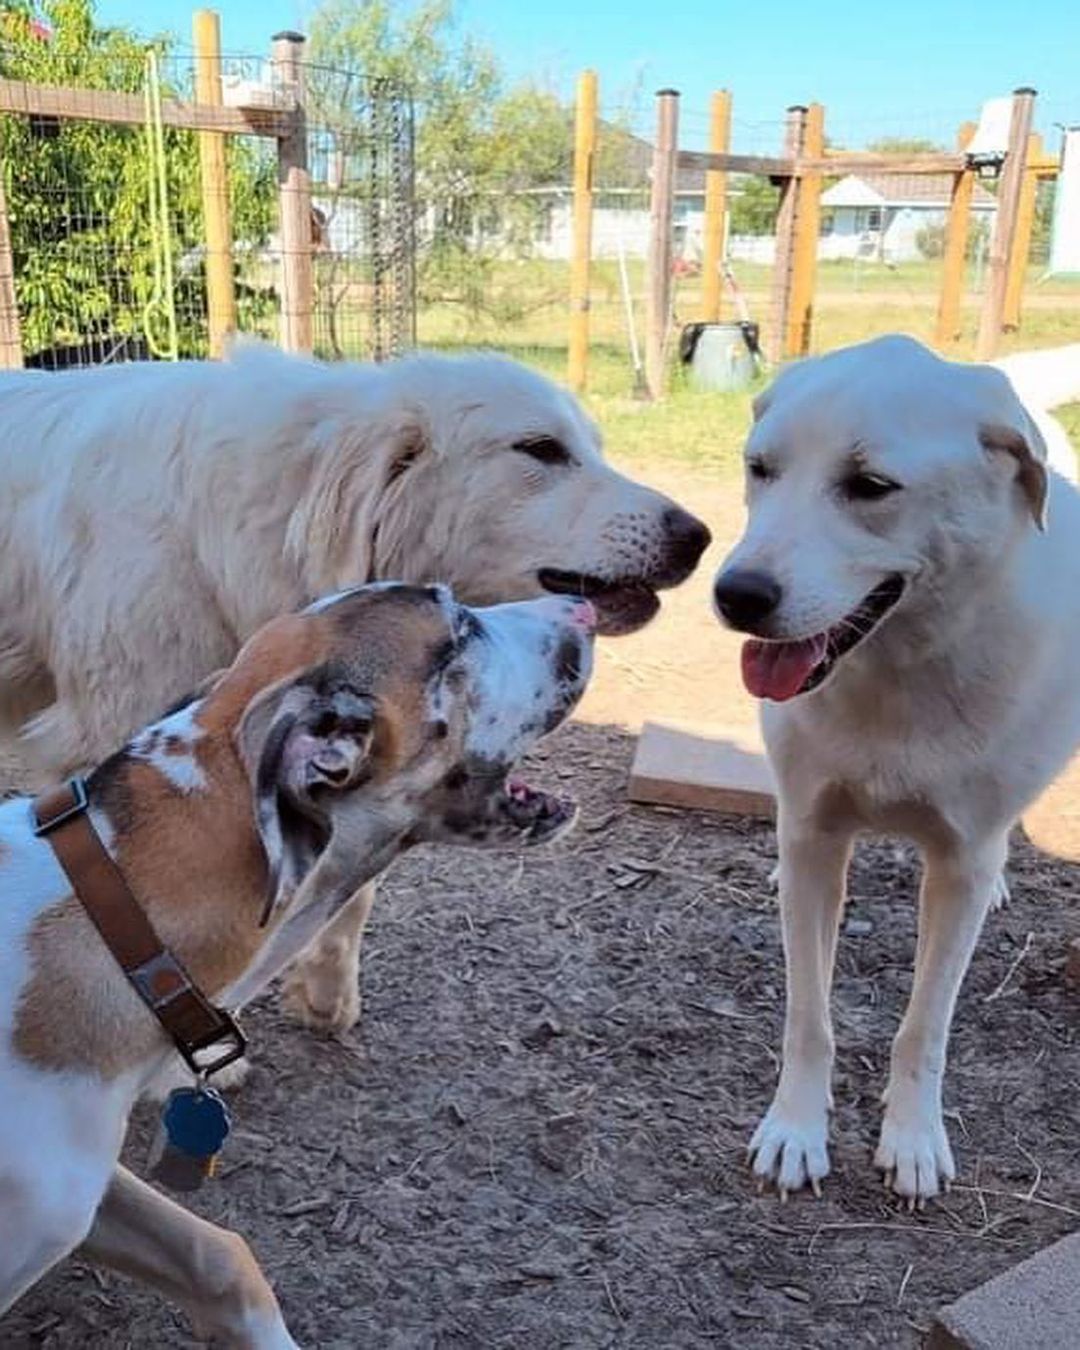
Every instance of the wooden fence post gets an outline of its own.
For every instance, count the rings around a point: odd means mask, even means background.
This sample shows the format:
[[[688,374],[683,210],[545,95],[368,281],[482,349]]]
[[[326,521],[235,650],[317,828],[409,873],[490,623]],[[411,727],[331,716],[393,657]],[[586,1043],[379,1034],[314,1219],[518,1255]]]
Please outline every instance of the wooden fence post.
[[[1017,221],[1025,176],[1026,162],[1036,91],[1026,86],[1014,91],[1007,153],[1000,179],[997,208],[989,258],[986,289],[983,300],[975,354],[977,361],[989,361],[996,353],[1003,325],[1010,258],[1013,252]]]
[[[718,322],[721,311],[721,270],[723,258],[726,206],[727,173],[723,171],[709,170],[706,174],[702,268],[702,300],[701,317],[704,322]],[[730,138],[732,99],[731,91],[721,90],[712,94],[709,149],[710,153],[728,153],[730,149]]]
[[[570,278],[570,327],[568,351],[568,381],[571,389],[578,393],[583,392],[586,385],[589,335],[590,280],[593,172],[596,143],[597,117],[597,76],[595,71],[585,70],[579,76],[576,95],[573,201],[573,249]]]
[[[223,356],[226,339],[236,328],[236,317],[225,137],[221,132],[198,132],[202,199],[206,245],[206,276],[210,357],[219,359]],[[195,93],[198,103],[222,106],[220,18],[215,11],[199,9],[193,15],[193,34],[195,54]]]
[[[278,141],[279,220],[282,262],[281,343],[286,352],[310,353],[313,349],[314,286],[313,281],[311,190],[307,151],[307,126],[303,67],[301,59],[304,37],[298,33],[285,31],[273,37],[273,60],[279,85],[293,98],[292,132]]]
[[[1031,246],[1036,210],[1039,176],[1037,165],[1043,160],[1044,150],[1041,136],[1034,132],[1029,138],[1027,156],[1028,166],[1024,175],[1011,254],[1009,260],[1005,302],[1002,322],[1005,331],[1014,331],[1020,327],[1022,295]]]
[[[796,187],[791,275],[783,356],[787,358],[798,358],[808,354],[810,347],[821,215],[822,174],[809,172],[798,180]],[[824,106],[815,102],[807,109],[803,132],[802,153],[807,158],[824,159]]]
[[[940,348],[956,343],[961,335],[961,308],[971,205],[976,178],[976,171],[969,167],[954,175],[944,241],[941,281],[935,336],[936,345]],[[967,122],[962,125],[958,133],[957,147],[962,153],[971,142],[977,129],[975,123]]]
[[[786,343],[791,306],[798,202],[798,178],[791,174],[783,178],[775,231],[775,248],[767,355],[772,364],[779,364],[787,354]],[[793,164],[802,154],[808,109],[800,104],[787,109],[783,157]]]
[[[0,369],[17,369],[23,367],[23,354],[20,322],[15,287],[14,267],[3,177],[3,164],[0,160]]]
[[[645,368],[649,395],[654,399],[661,397],[665,388],[667,340],[672,316],[673,211],[675,174],[677,151],[679,93],[671,89],[662,89],[657,93],[657,137],[654,150],[648,259]]]

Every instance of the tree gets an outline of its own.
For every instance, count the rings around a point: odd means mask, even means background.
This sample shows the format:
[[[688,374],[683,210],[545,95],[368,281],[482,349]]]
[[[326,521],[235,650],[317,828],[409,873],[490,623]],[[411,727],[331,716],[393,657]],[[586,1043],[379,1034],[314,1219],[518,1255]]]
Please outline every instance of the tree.
[[[28,355],[58,345],[76,345],[91,337],[127,338],[147,334],[155,288],[155,251],[165,244],[177,257],[195,250],[203,238],[197,149],[193,133],[166,129],[166,169],[172,230],[168,242],[151,238],[148,207],[149,164],[142,130],[67,119],[6,117],[0,120],[0,162],[3,166],[24,348]],[[101,29],[95,24],[92,0],[44,0],[39,9],[20,2],[5,12],[5,43],[0,50],[0,74],[11,79],[139,94],[144,87],[148,51],[167,52],[164,39],[143,40],[124,28]],[[231,147],[229,175],[236,237],[257,242],[269,234],[274,195],[272,166],[243,144]],[[205,286],[201,264],[195,262],[178,275],[175,297],[183,355],[205,351]],[[241,299],[261,310],[266,308],[267,295],[249,291]]]
[[[740,177],[733,185],[730,218],[730,227],[732,235],[768,235],[774,232],[779,200],[779,188],[773,185],[767,177],[745,175]]]
[[[493,55],[479,44],[456,36],[451,0],[421,0],[406,11],[386,0],[325,0],[311,18],[310,48],[312,64],[361,71],[369,88],[385,83],[412,96],[416,120],[416,186],[419,224],[426,229],[432,243],[468,237],[472,223],[470,199],[486,179],[491,153],[487,132],[500,85]],[[336,115],[347,118],[348,109],[340,106]]]
[[[867,153],[883,154],[910,155],[928,153],[940,153],[944,149],[941,145],[929,139],[914,137],[881,137],[867,143],[866,148]]]
[[[363,71],[368,83],[384,81],[411,95],[415,109],[415,203],[421,297],[430,300],[460,300],[474,309],[490,309],[495,302],[491,283],[494,260],[500,252],[524,257],[537,237],[547,202],[540,189],[569,182],[573,135],[572,112],[550,91],[529,83],[507,88],[493,53],[458,29],[453,0],[415,0],[409,4],[386,0],[324,0],[311,19],[311,59],[316,65]]]

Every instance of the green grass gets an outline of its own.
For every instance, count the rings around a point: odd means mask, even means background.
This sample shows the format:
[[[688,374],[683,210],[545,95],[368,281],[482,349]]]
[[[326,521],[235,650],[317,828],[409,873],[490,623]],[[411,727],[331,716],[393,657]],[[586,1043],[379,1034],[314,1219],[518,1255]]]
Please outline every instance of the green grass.
[[[587,406],[603,428],[609,449],[623,458],[664,459],[735,473],[750,417],[751,392],[734,394],[705,393],[689,388],[678,370],[673,372],[671,395],[655,406],[635,397],[627,324],[616,263],[604,260],[593,266]],[[493,348],[521,360],[560,380],[566,376],[569,271],[566,263],[534,261],[494,263],[483,286],[484,306],[481,311],[450,299],[423,307],[417,319],[421,346],[446,350]],[[819,352],[897,330],[932,342],[940,266],[929,261],[891,267],[870,263],[832,262],[819,265],[815,302],[813,350]],[[1003,338],[1001,352],[1080,342],[1080,279],[1055,279],[1040,283],[1040,269],[1032,268],[1026,281],[1022,329]],[[735,274],[753,317],[764,325],[769,315],[770,268],[737,263]],[[676,286],[675,313],[678,326],[699,317],[700,281],[681,277]],[[973,355],[980,300],[969,291],[962,312],[963,334],[952,355],[966,359]],[[644,337],[644,264],[633,260],[627,265],[639,342]],[[1080,453],[1080,403],[1059,412]],[[725,317],[733,315],[730,297],[725,297]]]

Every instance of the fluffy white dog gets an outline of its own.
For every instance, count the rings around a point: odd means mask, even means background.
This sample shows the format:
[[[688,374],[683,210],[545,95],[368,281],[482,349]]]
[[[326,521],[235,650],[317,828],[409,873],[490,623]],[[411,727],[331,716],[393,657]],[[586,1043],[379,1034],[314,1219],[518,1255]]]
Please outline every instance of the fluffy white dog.
[[[752,1139],[755,1171],[785,1191],[818,1182],[828,1173],[827,1130],[833,1048],[829,994],[851,842],[863,830],[905,835],[919,844],[925,860],[912,997],[894,1043],[876,1163],[913,1203],[934,1194],[956,1174],[941,1110],[947,1038],[956,998],[986,912],[1001,893],[1009,830],[1020,814],[1062,768],[1080,739],[1080,494],[1047,467],[1043,437],[1007,379],[991,367],[948,363],[908,338],[888,337],[792,366],[759,399],[746,453],[749,518],[745,533],[718,573],[714,600],[725,621],[750,635],[741,657],[745,684],[763,702],[763,729],[779,792],[780,897],[787,975],[783,1065],[775,1099]]]
[[[381,578],[448,582],[465,602],[481,605],[561,592],[588,596],[598,612],[600,633],[617,634],[642,626],[658,609],[657,590],[686,579],[709,541],[705,526],[661,495],[622,476],[603,461],[597,431],[571,396],[531,370],[497,356],[413,357],[378,367],[299,360],[258,345],[241,347],[226,363],[135,364],[60,374],[24,373],[0,375],[0,731],[19,736],[45,778],[101,760],[138,728],[234,658],[242,642],[269,618],[352,584]],[[343,1031],[358,1017],[357,970],[360,936],[372,895],[369,887],[300,964],[287,995],[295,1011],[312,1025]]]

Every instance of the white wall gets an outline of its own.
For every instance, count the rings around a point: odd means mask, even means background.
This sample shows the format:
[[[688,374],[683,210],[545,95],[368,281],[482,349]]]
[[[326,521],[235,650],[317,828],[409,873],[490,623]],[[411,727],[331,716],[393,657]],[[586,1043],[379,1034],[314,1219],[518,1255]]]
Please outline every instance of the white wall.
[[[1080,128],[1072,128],[1066,134],[1062,167],[1057,180],[1049,266],[1052,273],[1080,273]]]

